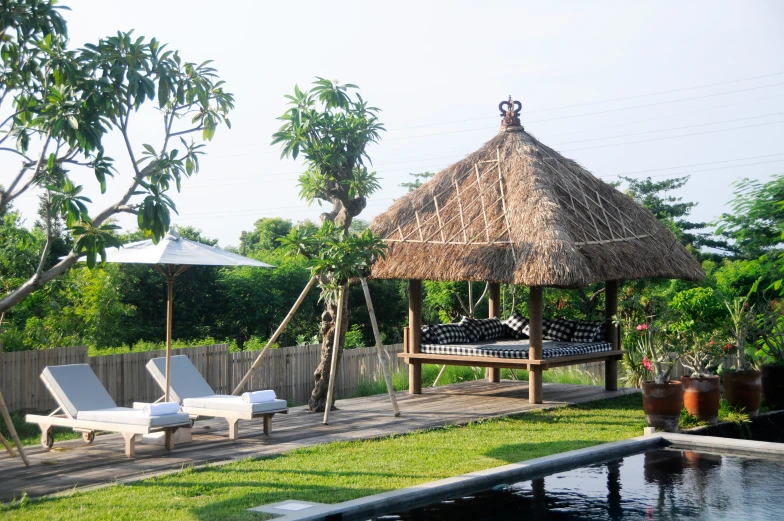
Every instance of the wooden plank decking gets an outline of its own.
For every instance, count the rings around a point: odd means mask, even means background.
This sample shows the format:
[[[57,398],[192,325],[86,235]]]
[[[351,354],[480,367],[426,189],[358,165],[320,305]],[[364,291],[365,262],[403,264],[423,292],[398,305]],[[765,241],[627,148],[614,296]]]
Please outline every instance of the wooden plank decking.
[[[4,452],[0,457],[0,501],[8,501],[26,492],[30,497],[45,495],[76,488],[83,489],[115,482],[130,481],[209,462],[216,463],[255,455],[272,454],[306,446],[340,440],[365,439],[453,424],[463,424],[480,419],[618,396],[631,390],[607,391],[600,387],[557,384],[544,384],[544,403],[528,404],[528,382],[504,381],[500,383],[478,381],[424,389],[423,395],[412,395],[402,392],[397,394],[402,417],[393,417],[387,394],[337,401],[338,410],[330,414],[330,426],[322,425],[322,415],[310,413],[303,407],[292,408],[288,415],[278,415],[274,418],[272,436],[262,434],[262,421],[240,421],[239,438],[236,442],[229,441],[227,422],[215,419],[197,422],[193,430],[193,442],[177,446],[173,452],[167,452],[160,446],[137,444],[135,459],[124,458],[122,436],[113,434],[98,436],[92,445],[86,445],[80,440],[56,442],[53,450],[47,451],[38,445],[27,449],[32,465],[26,469],[18,458],[10,459]]]

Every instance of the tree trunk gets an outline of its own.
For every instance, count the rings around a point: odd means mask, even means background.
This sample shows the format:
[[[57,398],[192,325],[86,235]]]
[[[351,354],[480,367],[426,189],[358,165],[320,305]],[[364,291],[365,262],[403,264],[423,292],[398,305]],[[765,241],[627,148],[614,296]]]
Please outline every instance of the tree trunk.
[[[330,372],[335,329],[335,321],[337,317],[337,302],[330,302],[325,305],[325,310],[322,315],[321,331],[322,337],[321,357],[320,362],[314,374],[314,388],[308,403],[308,409],[313,412],[323,412],[326,406],[327,394],[329,381],[332,376]],[[342,354],[345,343],[345,337],[348,326],[348,298],[344,298],[343,317],[339,339],[338,358],[336,369],[339,373]],[[335,410],[334,400],[330,410]]]
[[[307,406],[311,412],[323,412],[325,408],[329,381],[335,324],[337,317],[337,302],[329,302],[325,300],[325,310],[322,315],[321,329],[322,341],[321,357],[320,362],[314,374],[314,388]],[[344,201],[337,199],[331,199],[333,206],[332,211],[321,215],[322,222],[329,221],[340,227],[347,233],[355,216],[359,215],[366,205],[366,200],[363,196],[349,201]],[[349,322],[348,311],[348,298],[345,298],[343,323],[339,334],[338,363],[336,368],[339,372],[341,358]],[[330,410],[335,410],[333,402]],[[348,284],[345,290],[348,291]]]

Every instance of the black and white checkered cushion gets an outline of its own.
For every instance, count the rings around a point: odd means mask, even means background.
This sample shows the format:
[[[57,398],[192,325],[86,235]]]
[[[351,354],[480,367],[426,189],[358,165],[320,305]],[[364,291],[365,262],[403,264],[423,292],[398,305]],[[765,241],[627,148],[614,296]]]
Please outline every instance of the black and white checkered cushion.
[[[574,342],[593,342],[596,335],[596,331],[603,322],[582,321],[578,321],[572,334],[571,341]]]
[[[465,332],[468,337],[470,342],[475,342],[484,339],[483,330],[478,321],[472,318],[463,315],[459,324],[463,329],[464,327]]]
[[[605,322],[601,322],[595,331],[594,335],[591,340],[591,342],[607,342],[607,330]]]
[[[529,319],[525,317],[518,311],[514,311],[510,317],[503,323],[507,336],[511,338],[524,339],[528,338],[528,334],[524,331],[528,325]]]
[[[575,329],[577,322],[572,320],[557,318],[552,319],[543,319],[543,324],[542,328],[543,338],[553,340],[565,342],[571,341],[572,334]]]
[[[421,328],[421,343],[425,344],[428,343],[435,343],[436,341],[435,337],[431,330],[431,325],[423,325]]]
[[[430,326],[430,331],[434,336],[436,344],[456,344],[469,343],[470,341],[464,328],[458,324],[439,324]]]
[[[430,354],[474,356],[511,359],[527,359],[529,347],[526,341],[504,340],[486,345],[434,345],[422,345],[422,352]],[[612,347],[608,342],[582,343],[544,341],[542,355],[543,359],[547,359],[607,351],[611,351]]]
[[[506,332],[503,322],[498,318],[493,317],[489,318],[476,320],[482,331],[482,339],[487,340],[491,340],[504,337]]]

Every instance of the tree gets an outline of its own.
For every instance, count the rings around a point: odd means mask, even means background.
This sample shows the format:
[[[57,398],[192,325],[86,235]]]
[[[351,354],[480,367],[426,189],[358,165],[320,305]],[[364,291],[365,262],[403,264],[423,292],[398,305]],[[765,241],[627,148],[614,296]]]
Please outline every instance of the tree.
[[[718,239],[711,233],[698,231],[707,228],[708,223],[688,221],[687,218],[697,203],[691,202],[684,202],[681,197],[677,197],[671,194],[685,185],[689,180],[689,176],[679,177],[653,182],[650,177],[643,179],[638,179],[621,176],[620,179],[628,184],[627,193],[637,202],[652,212],[657,218],[661,222],[670,229],[683,244],[698,253],[702,246],[728,251],[732,249],[726,241]]]
[[[297,158],[301,153],[304,159],[306,170],[299,178],[300,196],[310,204],[315,201],[331,203],[332,209],[320,216],[323,223],[332,223],[345,233],[349,231],[353,220],[366,206],[368,197],[380,188],[376,174],[367,170],[366,162],[370,162],[366,149],[368,145],[378,141],[380,132],[385,129],[378,119],[379,109],[369,106],[357,92],[353,98],[349,91],[359,89],[355,85],[343,84],[318,77],[310,90],[303,92],[295,85],[293,96],[287,95],[290,107],[281,118],[284,123],[278,132],[274,134],[272,144],[282,144],[282,157]],[[348,321],[344,321],[338,336],[338,353],[332,353],[337,305],[336,299],[324,298],[325,306],[321,324],[322,344],[321,361],[314,374],[314,388],[308,405],[311,411],[323,411],[325,407],[332,355],[339,357],[344,345]],[[334,274],[324,271],[323,287],[329,287]]]
[[[436,174],[428,171],[421,173],[409,173],[409,176],[414,177],[413,181],[405,182],[401,183],[399,186],[407,188],[408,192],[412,192],[421,186],[425,182],[426,182]]]
[[[240,242],[239,253],[245,256],[258,251],[263,250],[270,251],[275,249],[278,245],[278,239],[287,235],[292,230],[292,224],[291,220],[279,218],[262,218],[255,221],[253,231],[248,232],[242,231],[240,237]]]
[[[0,81],[0,103],[11,101],[10,115],[0,123],[0,152],[19,157],[19,169],[0,192],[0,213],[17,198],[34,187],[44,190],[46,214],[42,222],[47,235],[34,273],[0,299],[0,313],[7,311],[50,281],[66,272],[83,255],[92,268],[107,246],[119,245],[111,219],[121,213],[136,214],[139,227],[156,242],[168,231],[171,211],[177,211],[170,195],[172,189],[180,190],[182,178],[196,174],[204,145],[184,141],[183,136],[200,132],[203,140],[211,140],[219,124],[230,125],[227,115],[233,107],[233,96],[226,91],[209,61],[198,64],[184,61],[176,51],[169,50],[158,41],[121,32],[77,50],[69,50],[65,23],[54,0],[21,0],[3,3],[1,16],[5,29],[0,50],[4,67]],[[97,212],[90,212],[91,201],[80,193],[84,189],[69,177],[68,167],[91,170],[103,194],[108,179],[120,173],[113,159],[104,154],[103,141],[112,134],[122,137],[129,161],[127,190],[114,203]],[[160,111],[163,135],[156,147],[148,143],[134,143],[130,124],[133,116],[144,107]],[[71,251],[50,268],[45,263],[52,246],[55,214],[61,215],[74,241]],[[3,145],[12,138],[15,146]]]
[[[721,214],[716,233],[732,241],[740,256],[746,259],[753,259],[769,253],[784,249],[784,174],[778,174],[765,184],[756,180],[744,179],[734,184],[735,188],[734,199],[730,203],[733,212]]]

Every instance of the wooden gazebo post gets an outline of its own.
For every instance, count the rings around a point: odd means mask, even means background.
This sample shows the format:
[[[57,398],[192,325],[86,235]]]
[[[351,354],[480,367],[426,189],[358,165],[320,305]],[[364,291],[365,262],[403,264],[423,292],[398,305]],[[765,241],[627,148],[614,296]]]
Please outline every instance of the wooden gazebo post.
[[[421,350],[422,303],[422,280],[413,279],[409,281],[409,323],[408,346],[409,352],[418,354]],[[422,378],[421,362],[417,359],[409,359],[409,394],[421,394]]]
[[[543,288],[539,286],[530,287],[529,306],[529,360],[542,360],[542,344],[543,334],[542,330],[543,318]],[[531,365],[529,368],[529,403],[534,404],[542,402],[542,370],[540,365]]]
[[[500,318],[500,283],[489,282],[488,299],[488,318]],[[501,371],[500,368],[487,368],[487,373],[486,371],[488,381],[496,383],[500,381],[500,375]]]
[[[607,281],[605,288],[605,315],[607,340],[611,343],[613,351],[621,349],[620,342],[619,328],[613,322],[613,317],[617,314],[618,304],[618,281]],[[605,389],[609,391],[617,390],[618,378],[617,363],[618,365],[618,359],[609,359],[605,361]]]

